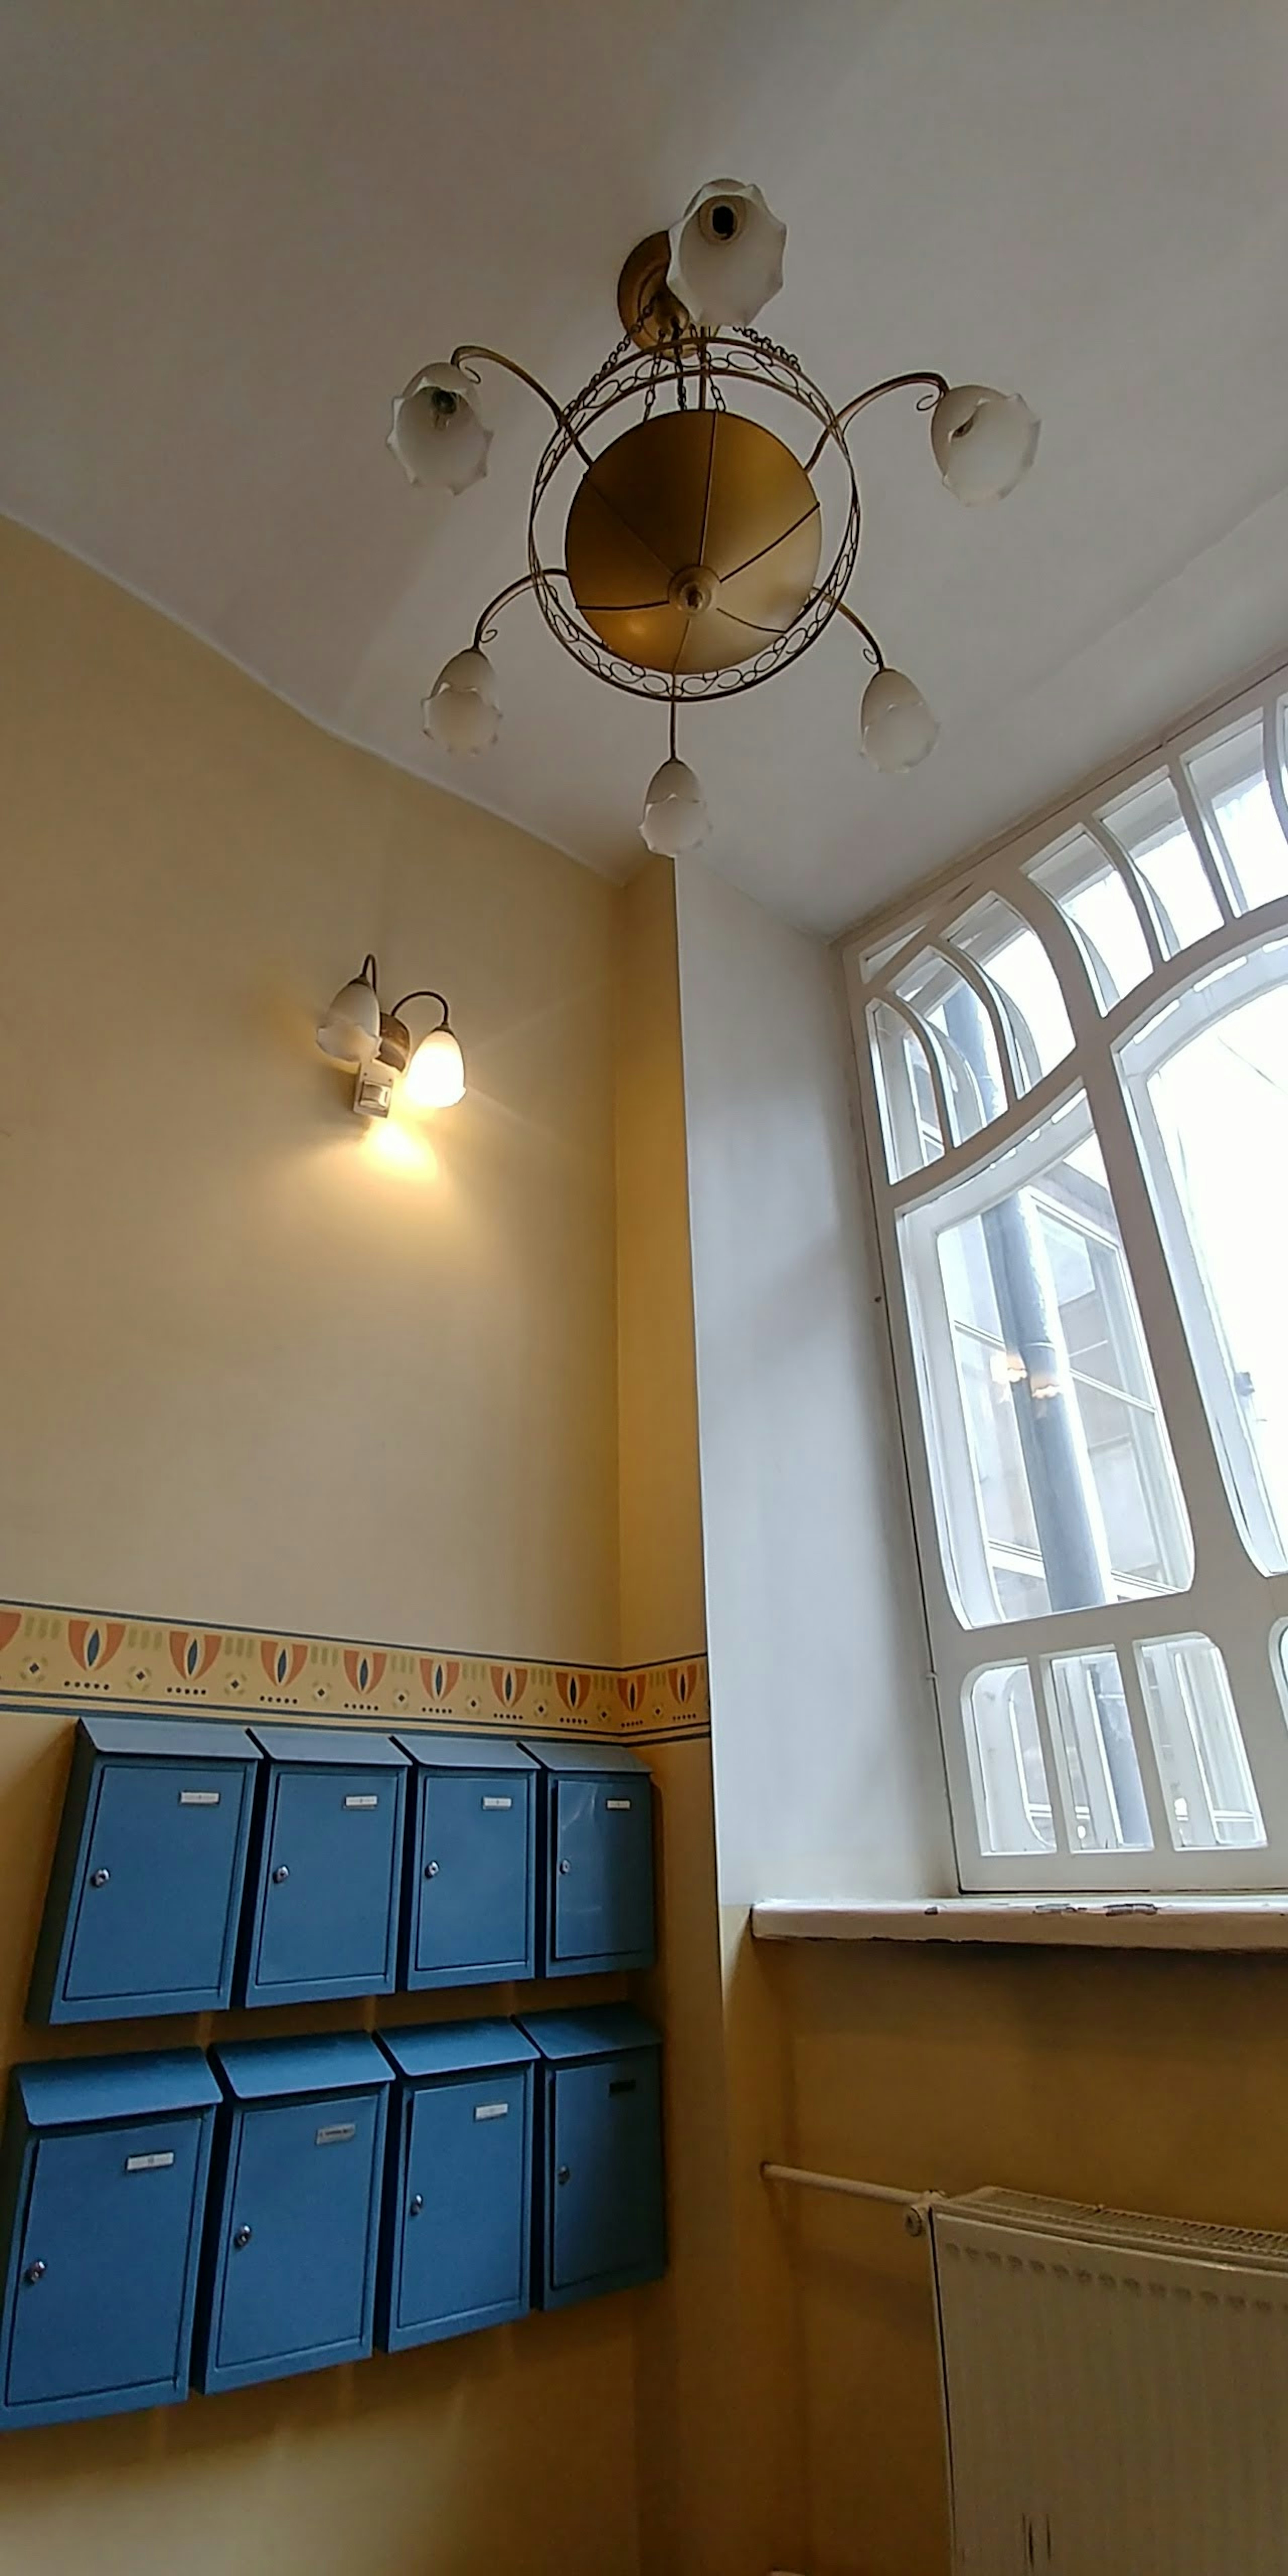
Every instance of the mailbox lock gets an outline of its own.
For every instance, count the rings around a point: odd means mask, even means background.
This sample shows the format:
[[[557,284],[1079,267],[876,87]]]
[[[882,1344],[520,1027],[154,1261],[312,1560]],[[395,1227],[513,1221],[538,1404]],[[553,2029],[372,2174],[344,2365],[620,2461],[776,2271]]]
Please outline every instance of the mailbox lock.
[[[289,1868],[283,1864],[275,1868],[272,1874],[274,1884],[281,1885],[287,1882],[289,1878]]]
[[[251,2240],[253,2231],[249,2225],[242,2225],[235,2231],[232,2241],[235,2250],[244,2250]]]
[[[567,1876],[571,1871],[571,1862],[565,1858],[560,1861],[558,1867],[560,1876]]]
[[[435,1861],[430,1861],[426,1866],[424,1874],[427,1881],[436,1878],[439,1873],[439,1864]]]
[[[566,2164],[558,2167],[557,2178],[559,2185],[566,2185],[571,2177],[571,2169]]]
[[[24,2276],[26,2283],[33,2286],[37,2284],[45,2277],[47,2266],[43,2260],[36,2260],[27,2267]]]
[[[414,2218],[422,2213],[424,2205],[424,2196],[417,2192],[411,2199],[409,2206],[409,2215]]]
[[[109,1884],[110,1874],[107,1868],[101,1867],[92,1872],[89,1881],[91,1887],[95,1889],[101,1889]]]

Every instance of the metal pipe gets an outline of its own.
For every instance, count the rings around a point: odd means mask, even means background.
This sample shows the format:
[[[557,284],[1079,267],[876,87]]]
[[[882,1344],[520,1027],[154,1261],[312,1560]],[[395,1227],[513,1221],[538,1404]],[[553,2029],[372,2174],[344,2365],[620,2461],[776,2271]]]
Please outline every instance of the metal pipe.
[[[760,2168],[763,2180],[840,2196],[899,2207],[904,2211],[907,2230],[910,2234],[921,2235],[930,2207],[938,2195],[930,2190],[917,2191],[763,2161]]]

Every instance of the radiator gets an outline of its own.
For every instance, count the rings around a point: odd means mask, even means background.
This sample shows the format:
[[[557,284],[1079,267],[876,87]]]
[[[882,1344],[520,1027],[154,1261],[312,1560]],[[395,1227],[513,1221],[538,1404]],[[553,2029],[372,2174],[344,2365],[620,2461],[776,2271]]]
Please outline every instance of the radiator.
[[[948,2432],[956,2576],[1288,2576],[1288,2236],[1181,2223],[989,2190],[934,2204],[930,2220]]]

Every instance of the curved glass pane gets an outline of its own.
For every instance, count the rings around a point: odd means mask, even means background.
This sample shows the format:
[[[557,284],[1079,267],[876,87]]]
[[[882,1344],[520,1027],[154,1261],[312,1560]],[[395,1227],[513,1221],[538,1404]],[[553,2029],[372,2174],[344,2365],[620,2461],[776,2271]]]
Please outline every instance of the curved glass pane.
[[[1223,1659],[1211,1640],[1201,1634],[1142,1641],[1136,1650],[1147,1712],[1174,1845],[1183,1851],[1264,1846],[1266,1836]]]
[[[1249,909],[1288,892],[1288,844],[1281,829],[1265,773],[1263,720],[1259,711],[1186,759],[1186,767],[1201,807],[1209,815],[1226,858],[1228,879],[1240,909]]]
[[[1006,1106],[1003,1072],[994,1028],[976,993],[944,954],[927,949],[900,974],[893,988],[928,1030],[943,1071],[954,1142],[963,1142],[990,1123]]]
[[[982,972],[999,999],[1003,1017],[1010,1027],[1019,1076],[1017,1089],[1030,1088],[1066,1056],[1073,1044],[1073,1036],[1056,974],[1036,932],[1001,897],[991,895],[972,907],[948,933],[952,947],[963,951]]]
[[[1278,981],[1175,1044],[1175,1030],[1184,1026],[1184,1003],[1158,1025],[1172,1052],[1147,1076],[1143,1147],[1182,1310],[1229,1487],[1251,1552],[1264,1572],[1288,1568],[1288,1334],[1285,1330],[1285,1176],[1288,1172],[1288,982]],[[1273,969],[1288,977],[1288,960]]]
[[[1027,873],[1058,906],[1080,947],[1101,1009],[1107,1009],[1148,976],[1152,963],[1144,932],[1123,876],[1096,841],[1088,834],[1080,831],[1030,864]]]
[[[997,1855],[1024,1855],[1055,1851],[1056,1837],[1031,1676],[1027,1663],[993,1666],[973,1676],[965,1695],[964,1716],[977,1829],[982,1852]]]
[[[871,1004],[868,1015],[872,1061],[888,1172],[897,1181],[938,1158],[943,1150],[940,1121],[925,1050],[915,1032],[886,1003]]]
[[[1046,1667],[1054,1715],[1056,1744],[1065,1769],[1075,1846],[1079,1851],[1109,1852],[1150,1849],[1153,1840],[1117,1655],[1110,1649],[1090,1649],[1051,1658]]]
[[[1165,952],[1177,953],[1219,925],[1222,915],[1200,855],[1190,835],[1171,778],[1164,772],[1102,809],[1099,818],[1134,865],[1151,898]]]
[[[982,1625],[1186,1588],[1193,1564],[1189,1530],[1106,1174],[1083,1101],[1024,1142],[1024,1178],[1007,1187],[1007,1156],[993,1173],[904,1215],[899,1233],[930,1438],[944,1567],[966,1625]]]

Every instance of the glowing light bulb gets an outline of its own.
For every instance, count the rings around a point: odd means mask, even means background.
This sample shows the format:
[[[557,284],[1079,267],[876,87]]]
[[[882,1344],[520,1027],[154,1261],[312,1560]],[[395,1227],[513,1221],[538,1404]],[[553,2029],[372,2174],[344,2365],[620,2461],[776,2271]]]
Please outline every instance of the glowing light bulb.
[[[465,1067],[459,1043],[449,1026],[444,1025],[423,1038],[413,1053],[401,1086],[401,1099],[418,1112],[446,1108],[458,1103],[466,1091]]]

